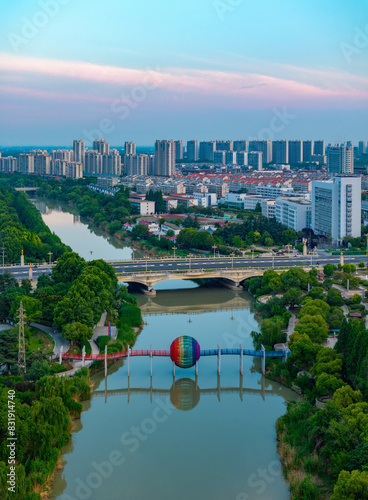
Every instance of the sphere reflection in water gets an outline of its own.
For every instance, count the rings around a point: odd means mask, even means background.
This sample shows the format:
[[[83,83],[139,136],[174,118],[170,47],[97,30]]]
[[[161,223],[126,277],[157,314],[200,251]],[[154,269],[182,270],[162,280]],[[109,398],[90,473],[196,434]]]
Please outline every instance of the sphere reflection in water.
[[[174,382],[170,390],[170,399],[172,404],[178,409],[183,411],[187,411],[191,410],[195,408],[199,402],[200,398],[200,390],[196,382],[191,379],[187,378],[183,378]]]

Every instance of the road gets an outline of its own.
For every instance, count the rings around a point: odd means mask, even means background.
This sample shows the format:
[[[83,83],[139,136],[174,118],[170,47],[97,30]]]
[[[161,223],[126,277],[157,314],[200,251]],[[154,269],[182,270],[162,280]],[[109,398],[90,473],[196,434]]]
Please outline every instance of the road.
[[[273,259],[269,257],[247,258],[238,257],[234,258],[228,257],[218,257],[214,258],[202,257],[184,258],[146,259],[126,261],[108,261],[115,269],[117,273],[145,271],[158,271],[196,269],[231,268],[268,268],[284,266],[285,267],[319,265],[323,266],[328,263],[340,264],[340,256],[328,256],[324,254],[322,255],[306,256],[276,257]],[[20,280],[29,277],[29,267],[17,265],[4,268],[14,274],[16,278]],[[50,273],[51,269],[50,265],[41,265],[32,268],[33,278],[37,279],[41,275]],[[368,263],[368,256],[354,256],[344,257],[345,262],[357,264],[360,262]]]

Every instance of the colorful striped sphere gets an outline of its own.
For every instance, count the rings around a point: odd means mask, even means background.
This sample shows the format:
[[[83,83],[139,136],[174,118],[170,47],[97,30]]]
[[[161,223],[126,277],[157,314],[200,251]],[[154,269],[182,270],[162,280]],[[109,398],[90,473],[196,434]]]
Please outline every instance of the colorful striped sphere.
[[[170,355],[172,360],[178,367],[185,368],[189,368],[195,365],[195,363],[199,360],[200,356],[200,347],[197,341],[193,338],[189,336],[182,336],[175,339],[172,343],[170,349]]]

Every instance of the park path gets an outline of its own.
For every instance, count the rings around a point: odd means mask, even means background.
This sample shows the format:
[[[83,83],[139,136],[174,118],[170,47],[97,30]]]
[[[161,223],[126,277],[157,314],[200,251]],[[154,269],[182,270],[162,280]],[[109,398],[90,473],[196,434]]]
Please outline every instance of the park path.
[[[291,315],[291,318],[289,319],[289,323],[287,331],[287,342],[289,342],[290,337],[292,333],[293,333],[298,320],[293,312],[292,312],[288,309]]]
[[[55,328],[46,326],[35,322],[31,322],[30,325],[36,328],[49,334],[53,339],[55,344],[53,350],[54,354],[60,353],[61,348],[62,348],[64,353],[68,351],[70,346],[70,342],[62,337],[62,336]]]

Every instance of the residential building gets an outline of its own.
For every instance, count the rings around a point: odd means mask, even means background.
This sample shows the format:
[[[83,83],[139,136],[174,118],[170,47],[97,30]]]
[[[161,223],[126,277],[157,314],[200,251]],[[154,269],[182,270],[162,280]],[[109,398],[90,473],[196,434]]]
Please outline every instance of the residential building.
[[[14,157],[1,157],[1,153],[0,156],[0,172],[9,173],[16,172],[17,170],[17,159]]]
[[[133,198],[129,198],[129,201],[134,209],[136,210],[139,215],[151,215],[155,213],[155,202],[153,201],[144,200]]]
[[[225,155],[225,151],[221,150],[222,151],[215,151],[213,155],[213,162],[214,164],[218,164],[225,165],[226,158]]]
[[[85,172],[89,174],[102,174],[102,154],[97,152],[98,151],[93,151],[87,150],[85,154]]]
[[[314,143],[313,154],[318,155],[324,155],[326,154],[325,141],[326,140],[316,140],[318,141],[314,141]]]
[[[167,234],[168,231],[173,231],[175,236],[177,236],[180,232],[180,227],[174,224],[167,222],[166,222],[161,225],[161,231]]]
[[[93,150],[96,151],[101,154],[108,154],[109,152],[109,145],[105,139],[98,139],[93,141]]]
[[[250,152],[255,151],[259,151],[263,153],[263,162],[265,163],[269,163],[273,161],[272,142],[273,141],[267,140],[252,140],[254,141],[249,141],[249,147],[248,151]]]
[[[280,198],[276,199],[275,216],[277,221],[283,224],[296,232],[301,231],[306,228],[310,228],[311,222],[311,213],[312,211],[311,202],[305,199],[292,197],[284,198]]]
[[[275,141],[272,141],[272,160],[274,164],[288,164],[289,162],[289,152],[288,145],[289,141],[285,140],[279,140]]]
[[[175,171],[175,145],[174,141],[161,140],[157,140],[155,144],[155,158],[154,175],[158,176],[169,177],[173,175]]]
[[[289,159],[288,163],[294,164],[303,162],[303,141],[299,140],[291,140],[289,141],[288,142],[288,153]]]
[[[312,156],[311,154],[310,160],[311,162],[315,162],[321,165],[327,165],[327,156],[325,155],[321,155],[313,154]]]
[[[34,173],[38,175],[50,175],[50,169],[51,155],[49,155],[44,153],[40,154],[37,153],[33,155],[34,157]]]
[[[182,140],[179,140],[175,141],[175,157],[176,161],[178,161],[182,160],[184,156],[183,146],[183,142]]]
[[[107,175],[121,175],[121,158],[118,149],[112,149],[106,154],[102,154],[102,174]]]
[[[236,153],[236,161],[237,165],[244,166],[248,165],[248,153],[244,151],[240,151]]]
[[[85,144],[83,140],[74,140],[73,143],[73,158],[74,162],[81,162],[83,165],[84,168],[85,160]]]
[[[191,162],[195,162],[198,161],[198,140],[189,140],[191,141],[187,141],[187,160]]]
[[[136,155],[136,144],[133,142],[125,142],[124,150],[124,154],[127,155]]]
[[[54,160],[65,160],[69,162],[73,162],[74,160],[74,151],[65,149],[63,150],[52,150],[51,153],[51,159]]]
[[[358,150],[359,154],[362,155],[366,153],[366,146],[365,141],[359,141]]]
[[[261,171],[262,170],[263,160],[263,152],[259,151],[251,151],[249,152],[248,153],[248,163],[249,167],[251,167],[255,170]]]
[[[233,143],[233,150],[237,152],[247,152],[248,150],[248,141],[246,140],[235,140]]]
[[[207,161],[212,162],[214,161],[214,153],[216,150],[216,141],[202,141],[204,142],[200,142],[199,149],[199,159],[203,161]]]
[[[216,141],[216,151],[232,151],[233,149],[233,141],[229,140],[225,141],[226,140],[222,140],[220,141]]]
[[[339,144],[334,146],[328,146],[327,151],[327,166],[328,172],[335,174],[352,174],[354,170],[354,158],[353,147],[343,144]]]
[[[347,235],[354,238],[361,236],[361,178],[357,176],[339,174],[326,181],[312,181],[312,218],[311,227],[316,234],[330,238],[333,243],[340,244]]]
[[[125,155],[124,162],[125,174],[129,176],[132,175],[144,176],[148,174],[148,155],[130,154],[132,155]]]
[[[303,141],[302,162],[308,162],[312,161],[311,158],[311,157],[314,153],[314,141],[312,140]]]
[[[228,165],[235,165],[237,162],[237,153],[234,151],[226,151],[225,154],[225,164]]]

